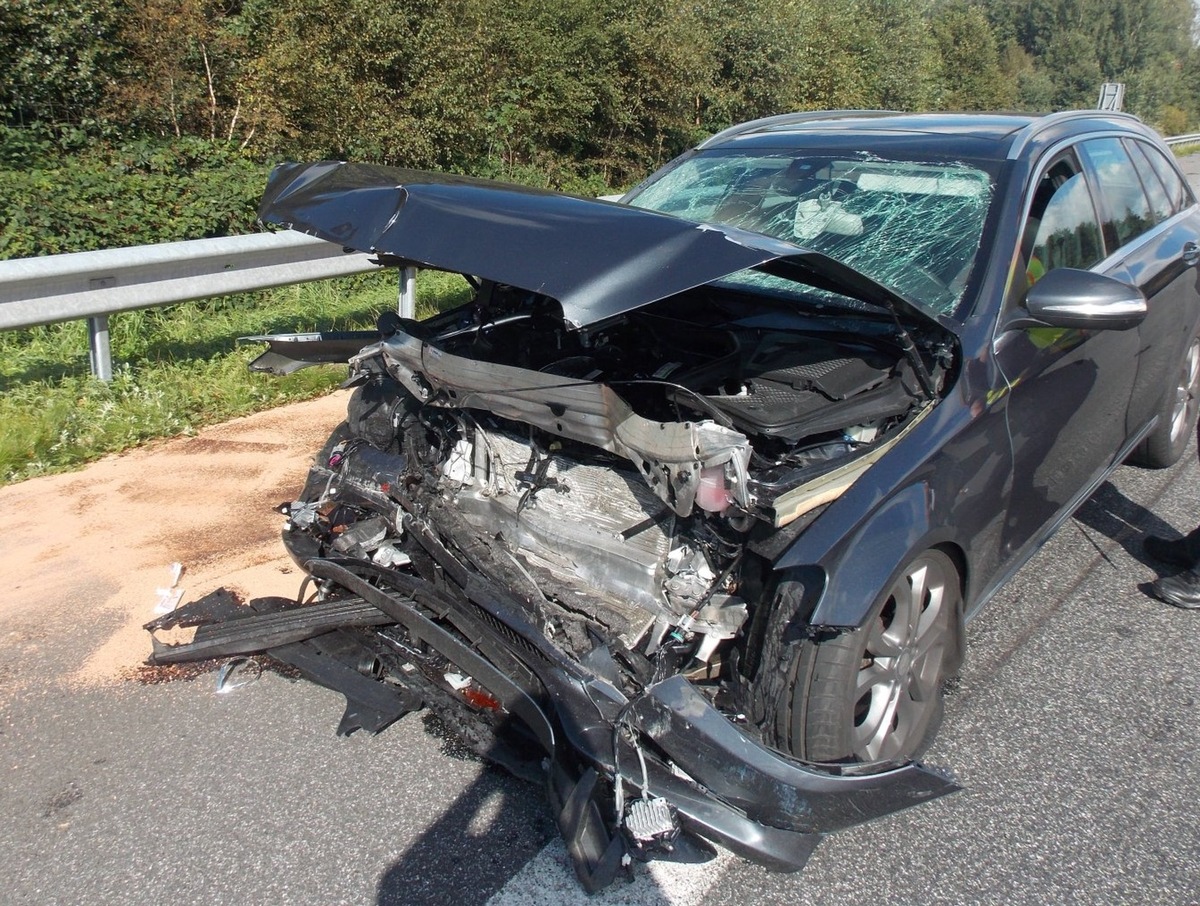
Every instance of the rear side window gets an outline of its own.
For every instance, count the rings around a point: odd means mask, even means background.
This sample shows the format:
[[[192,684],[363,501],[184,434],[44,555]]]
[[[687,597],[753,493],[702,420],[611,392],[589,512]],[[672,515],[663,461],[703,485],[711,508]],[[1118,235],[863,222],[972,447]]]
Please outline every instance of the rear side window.
[[[1143,152],[1141,142],[1126,142],[1126,148],[1146,192],[1155,221],[1160,222],[1169,218],[1174,212],[1174,207],[1161,181]]]
[[[1162,182],[1171,200],[1173,210],[1177,212],[1192,204],[1192,194],[1187,184],[1181,176],[1175,166],[1164,156],[1160,150],[1143,142],[1136,142],[1137,147],[1142,150]]]
[[[1080,144],[1081,149],[1097,175],[1097,191],[1104,211],[1106,232],[1113,231],[1118,245],[1124,245],[1151,228],[1155,223],[1150,204],[1134,166],[1118,138],[1091,139]]]

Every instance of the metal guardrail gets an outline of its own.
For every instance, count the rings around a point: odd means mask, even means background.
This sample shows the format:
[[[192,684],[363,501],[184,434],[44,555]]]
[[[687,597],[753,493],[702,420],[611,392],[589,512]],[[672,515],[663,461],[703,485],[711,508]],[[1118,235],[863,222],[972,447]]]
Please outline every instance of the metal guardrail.
[[[1200,132],[1199,133],[1191,134],[1169,137],[1163,139],[1168,146],[1179,146],[1193,144],[1200,144]]]
[[[293,231],[267,233],[0,261],[0,329],[10,329],[86,318],[89,322],[89,339],[92,373],[107,381],[112,375],[107,318],[114,313],[366,272],[376,268],[365,253],[346,253],[338,245]]]

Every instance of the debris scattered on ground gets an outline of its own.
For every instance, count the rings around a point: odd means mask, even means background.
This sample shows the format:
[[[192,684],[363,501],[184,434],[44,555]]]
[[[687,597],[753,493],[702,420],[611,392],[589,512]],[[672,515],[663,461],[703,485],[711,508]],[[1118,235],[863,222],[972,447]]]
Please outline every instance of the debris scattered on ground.
[[[175,562],[170,565],[171,577],[171,582],[168,587],[155,589],[158,596],[154,609],[155,614],[166,614],[175,610],[182,599],[185,590],[177,586],[185,570],[181,562]]]
[[[217,658],[204,661],[157,666],[143,664],[129,668],[123,668],[119,675],[124,680],[134,681],[144,685],[153,685],[182,680],[190,681],[210,673],[218,667],[220,662]]]
[[[243,657],[235,657],[226,660],[218,672],[215,690],[218,694],[226,694],[256,681],[261,677],[263,670],[262,664],[257,658]]]
[[[179,681],[191,681],[210,674],[221,669],[228,659],[213,658],[207,660],[177,664],[157,665],[143,664],[133,667],[124,668],[119,671],[119,676],[122,680],[136,682],[143,685],[154,685]],[[302,675],[299,670],[269,657],[263,657],[255,660],[260,673],[267,671],[288,679],[300,679]]]

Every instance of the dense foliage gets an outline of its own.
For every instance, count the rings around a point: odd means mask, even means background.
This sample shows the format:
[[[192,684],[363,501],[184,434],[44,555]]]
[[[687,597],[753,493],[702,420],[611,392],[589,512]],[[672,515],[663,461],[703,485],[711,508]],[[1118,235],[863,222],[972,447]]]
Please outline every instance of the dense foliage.
[[[1191,0],[335,0],[0,0],[0,259],[238,233],[253,229],[255,204],[273,160],[333,157],[457,171],[593,194],[625,187],[696,140],[733,122],[789,110],[840,108],[1045,110],[1093,106],[1103,80],[1127,83],[1126,107],[1171,135],[1200,128],[1200,58],[1192,38]],[[232,338],[245,333],[366,324],[395,298],[394,282],[307,287],[112,317],[117,379],[107,386],[89,378],[81,322],[0,334],[0,482],[69,466],[109,451],[315,392],[339,379],[332,373],[303,372],[281,382],[244,371],[251,349],[232,349]],[[462,291],[426,273],[422,298],[450,305]]]
[[[17,134],[28,154],[17,167],[0,168],[0,259],[91,250],[242,233],[254,229],[255,203],[265,181],[268,168],[235,151],[187,136],[166,143],[148,138],[111,145],[100,143],[70,153],[52,154],[54,143],[45,138],[32,149],[28,140],[37,130],[23,130]],[[0,129],[0,140],[16,131]],[[16,155],[9,146],[9,160]]]
[[[787,110],[852,107],[907,109],[1053,109],[1094,105],[1102,80],[1127,83],[1126,107],[1170,133],[1200,125],[1200,59],[1191,34],[1192,0],[472,0],[0,0],[0,155],[4,257],[244,229],[267,160],[338,157],[468,172],[586,192],[628,184],[693,141],[734,121]]]

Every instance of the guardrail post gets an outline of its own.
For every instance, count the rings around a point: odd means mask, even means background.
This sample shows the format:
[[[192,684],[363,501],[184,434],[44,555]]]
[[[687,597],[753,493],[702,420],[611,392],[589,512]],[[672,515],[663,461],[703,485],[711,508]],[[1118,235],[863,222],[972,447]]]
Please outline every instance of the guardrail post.
[[[106,314],[87,318],[89,335],[89,360],[93,376],[105,382],[110,382],[113,378],[108,318]]]
[[[398,307],[399,314],[402,318],[411,319],[415,317],[415,284],[417,269],[413,267],[405,267],[400,270],[400,281]]]

